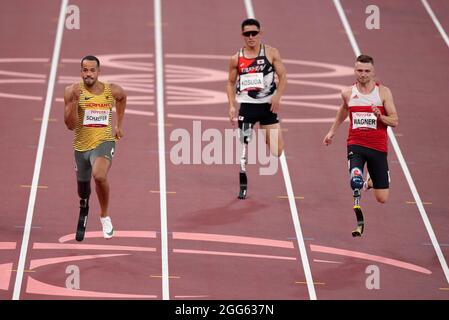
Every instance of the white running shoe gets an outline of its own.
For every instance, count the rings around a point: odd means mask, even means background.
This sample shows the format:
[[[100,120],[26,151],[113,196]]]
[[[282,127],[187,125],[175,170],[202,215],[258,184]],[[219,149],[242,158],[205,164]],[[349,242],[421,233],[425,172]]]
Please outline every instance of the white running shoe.
[[[101,223],[102,223],[103,233],[105,239],[109,239],[113,237],[114,230],[113,227],[111,220],[112,219],[108,216],[104,217],[105,218],[100,217]]]

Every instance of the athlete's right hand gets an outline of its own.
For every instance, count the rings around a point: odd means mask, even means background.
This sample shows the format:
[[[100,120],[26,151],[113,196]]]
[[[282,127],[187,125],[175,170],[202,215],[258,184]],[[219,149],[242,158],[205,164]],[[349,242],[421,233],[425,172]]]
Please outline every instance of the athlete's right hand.
[[[334,133],[329,132],[325,137],[323,141],[323,144],[327,146],[331,144],[332,142],[333,136],[334,138]]]
[[[236,121],[237,110],[236,109],[234,106],[231,106],[229,109],[229,118],[231,122],[232,125],[235,125]]]

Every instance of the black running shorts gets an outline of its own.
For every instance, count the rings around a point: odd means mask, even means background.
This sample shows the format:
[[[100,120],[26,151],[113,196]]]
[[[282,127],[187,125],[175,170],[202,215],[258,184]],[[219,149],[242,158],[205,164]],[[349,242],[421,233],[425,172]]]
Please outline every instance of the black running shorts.
[[[260,121],[260,125],[269,125],[279,123],[278,115],[270,110],[271,104],[267,103],[259,104],[245,103],[241,103],[239,111],[238,120],[239,127],[241,130],[243,122],[248,123],[254,124]]]
[[[372,180],[374,189],[389,189],[390,179],[387,158],[387,153],[383,152],[373,149],[357,145],[350,145],[347,147],[348,155],[347,154],[348,159],[349,173],[355,167],[361,168],[362,172],[366,162],[367,168],[370,176]]]

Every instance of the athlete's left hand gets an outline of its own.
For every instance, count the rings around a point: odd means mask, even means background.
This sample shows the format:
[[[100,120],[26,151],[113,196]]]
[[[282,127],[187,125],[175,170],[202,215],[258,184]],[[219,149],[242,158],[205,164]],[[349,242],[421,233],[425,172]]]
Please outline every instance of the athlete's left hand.
[[[372,111],[376,117],[376,118],[380,118],[382,114],[378,107],[374,106],[372,106]]]
[[[280,105],[280,97],[277,96],[273,96],[271,100],[271,106],[270,111],[274,113],[277,113],[279,109]]]
[[[115,129],[115,138],[118,140],[120,140],[121,137],[123,137],[123,132],[121,128],[116,126]]]

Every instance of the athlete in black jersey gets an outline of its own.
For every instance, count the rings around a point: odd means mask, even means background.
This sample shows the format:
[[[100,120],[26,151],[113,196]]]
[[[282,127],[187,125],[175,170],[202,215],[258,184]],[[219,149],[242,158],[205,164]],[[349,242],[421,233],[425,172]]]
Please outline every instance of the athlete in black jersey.
[[[278,50],[261,42],[261,33],[260,23],[254,19],[245,19],[241,25],[244,47],[231,57],[229,67],[229,75],[226,89],[229,103],[229,115],[230,121],[234,125],[237,119],[237,113],[236,102],[240,104],[238,115],[238,120],[243,146],[240,175],[240,191],[239,198],[246,198],[247,179],[246,174],[246,146],[250,139],[253,127],[258,121],[265,134],[265,139],[272,155],[279,157],[283,153],[284,143],[277,113],[280,106],[280,101],[286,86],[286,72]],[[279,79],[275,83],[275,73]]]

